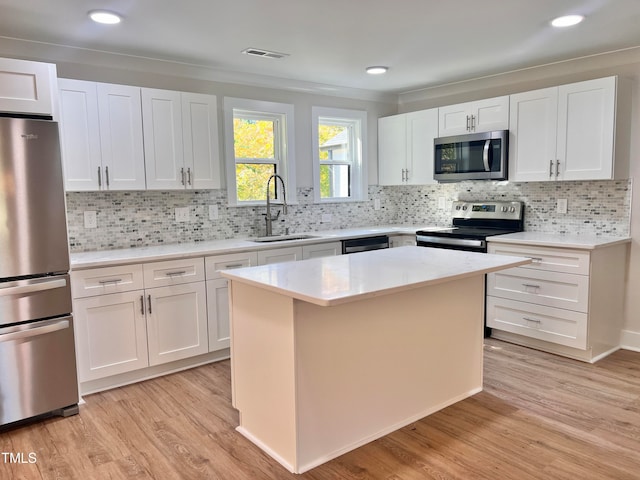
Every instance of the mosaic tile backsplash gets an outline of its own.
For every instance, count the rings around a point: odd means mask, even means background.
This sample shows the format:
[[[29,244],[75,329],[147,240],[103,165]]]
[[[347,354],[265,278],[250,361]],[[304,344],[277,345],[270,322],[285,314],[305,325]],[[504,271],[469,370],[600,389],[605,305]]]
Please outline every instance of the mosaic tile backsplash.
[[[273,234],[282,234],[288,228],[291,233],[349,228],[376,225],[430,225],[445,226],[450,224],[450,209],[438,209],[440,197],[448,207],[453,200],[522,200],[525,204],[525,230],[561,233],[584,233],[600,235],[629,236],[631,207],[631,180],[616,181],[558,182],[539,182],[521,183],[476,181],[420,186],[369,187],[369,202],[314,204],[312,188],[302,188],[297,191],[297,204],[290,206],[286,216],[282,215],[274,224]],[[265,233],[264,207],[227,207],[226,190],[199,191],[73,192],[67,192],[68,227],[71,252],[76,252],[222,239],[261,236]],[[84,211],[96,211],[98,228],[84,228]],[[189,207],[189,222],[175,222],[176,207]],[[568,214],[556,214],[556,201],[560,198],[568,200]],[[209,208],[212,204],[218,207],[218,219],[209,220]],[[374,199],[380,199],[380,210],[374,210]],[[323,222],[326,218],[328,213],[332,222]]]

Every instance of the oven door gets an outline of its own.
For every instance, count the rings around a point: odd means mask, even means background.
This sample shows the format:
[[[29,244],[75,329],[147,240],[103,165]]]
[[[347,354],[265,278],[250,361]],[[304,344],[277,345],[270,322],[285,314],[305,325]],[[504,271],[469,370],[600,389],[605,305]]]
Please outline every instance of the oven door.
[[[437,248],[478,252],[482,252],[483,253],[487,251],[486,241],[483,239],[475,239],[459,237],[448,237],[432,235],[416,234],[416,242],[418,246]]]

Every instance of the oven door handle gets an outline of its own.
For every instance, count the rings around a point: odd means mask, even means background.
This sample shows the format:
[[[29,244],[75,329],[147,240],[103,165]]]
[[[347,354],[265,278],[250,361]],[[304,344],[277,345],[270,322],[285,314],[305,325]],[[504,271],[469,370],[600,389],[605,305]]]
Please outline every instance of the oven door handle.
[[[490,160],[489,158],[490,154],[490,148],[491,140],[489,139],[485,141],[485,142],[483,150],[483,159],[484,167],[486,172],[490,172],[491,171]]]
[[[445,245],[466,247],[477,248],[484,248],[486,244],[485,240],[454,238],[421,235],[417,235],[416,238],[417,242],[428,242],[428,243]]]

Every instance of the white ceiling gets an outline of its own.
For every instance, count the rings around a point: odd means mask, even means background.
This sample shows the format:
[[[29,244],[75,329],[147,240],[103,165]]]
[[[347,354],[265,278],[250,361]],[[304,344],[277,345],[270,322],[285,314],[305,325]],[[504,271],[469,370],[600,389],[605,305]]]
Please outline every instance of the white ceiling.
[[[396,93],[632,47],[640,46],[640,0],[256,0],[0,0],[0,36],[199,66],[243,78],[258,75],[272,80],[280,78],[317,84]],[[98,7],[122,13],[124,21],[115,27],[93,24],[85,14]],[[584,14],[587,19],[580,25],[561,30],[548,26],[551,18],[568,13]],[[260,48],[291,55],[281,60],[253,57],[240,53],[248,47]],[[373,77],[363,73],[367,65],[386,65],[391,68],[386,75]]]

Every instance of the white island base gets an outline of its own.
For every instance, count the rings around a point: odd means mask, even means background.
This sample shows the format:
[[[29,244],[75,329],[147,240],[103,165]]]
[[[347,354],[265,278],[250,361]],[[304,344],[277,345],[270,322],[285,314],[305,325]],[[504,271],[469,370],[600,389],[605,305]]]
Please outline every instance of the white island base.
[[[478,392],[482,390],[482,349],[484,290],[483,275],[331,307],[323,307],[241,283],[233,282],[233,404],[240,412],[239,431],[292,472],[301,473]],[[464,302],[459,296],[465,291]]]
[[[301,473],[474,394],[482,390],[484,294],[484,270],[476,265],[477,271],[433,280],[427,284],[412,285],[410,278],[404,288],[388,289],[383,293],[358,293],[349,299],[339,295],[327,302],[306,301],[303,294],[282,293],[271,287],[277,282],[295,282],[295,271],[272,268],[240,280],[229,271],[232,320],[232,383],[233,405],[240,411],[240,424],[236,429],[292,472]],[[325,290],[359,290],[352,284],[365,273],[367,259],[398,260],[398,248],[383,254],[370,252],[342,257],[351,257],[310,264],[323,279]],[[397,268],[424,268],[419,262],[408,260]],[[426,255],[428,248],[403,246],[421,255]],[[447,264],[441,253],[432,253],[442,265]],[[385,269],[375,269],[369,275],[385,275]],[[285,268],[306,268],[296,261]],[[342,273],[327,281],[332,273]],[[307,282],[314,284],[312,273]]]

